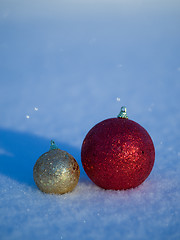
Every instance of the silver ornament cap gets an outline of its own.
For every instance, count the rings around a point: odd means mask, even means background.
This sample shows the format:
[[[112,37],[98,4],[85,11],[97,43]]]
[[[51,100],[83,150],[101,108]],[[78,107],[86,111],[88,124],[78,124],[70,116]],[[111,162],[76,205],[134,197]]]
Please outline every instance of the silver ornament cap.
[[[33,177],[35,182],[37,186],[42,192],[56,194],[63,194],[69,192],[71,192],[76,186],[78,184],[80,173],[79,165],[78,164],[74,157],[67,152],[59,149],[53,140],[51,140],[51,145],[50,150],[39,157],[34,166],[33,171]]]

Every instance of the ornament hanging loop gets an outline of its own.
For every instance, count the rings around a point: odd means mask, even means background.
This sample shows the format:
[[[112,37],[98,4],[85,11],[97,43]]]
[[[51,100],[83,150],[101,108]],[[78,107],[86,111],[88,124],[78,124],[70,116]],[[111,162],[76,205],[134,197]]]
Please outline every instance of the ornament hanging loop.
[[[57,145],[55,144],[54,140],[51,140],[51,143],[50,150],[57,149],[58,149]]]
[[[123,106],[122,105],[121,110],[118,116],[116,117],[121,118],[129,119],[128,118],[126,111],[126,107],[124,106]]]

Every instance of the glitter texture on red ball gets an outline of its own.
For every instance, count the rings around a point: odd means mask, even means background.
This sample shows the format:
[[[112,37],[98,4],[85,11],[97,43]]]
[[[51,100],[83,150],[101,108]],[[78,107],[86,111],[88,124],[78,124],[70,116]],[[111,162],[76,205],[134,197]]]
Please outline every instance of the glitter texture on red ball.
[[[126,111],[122,106],[120,115],[116,118],[111,118],[103,121],[95,125],[88,133],[83,142],[81,152],[81,158],[83,167],[89,178],[97,185],[105,189],[121,190],[124,189],[134,188],[140,185],[149,175],[153,167],[155,158],[155,149],[151,138],[147,131],[142,126],[126,117]]]

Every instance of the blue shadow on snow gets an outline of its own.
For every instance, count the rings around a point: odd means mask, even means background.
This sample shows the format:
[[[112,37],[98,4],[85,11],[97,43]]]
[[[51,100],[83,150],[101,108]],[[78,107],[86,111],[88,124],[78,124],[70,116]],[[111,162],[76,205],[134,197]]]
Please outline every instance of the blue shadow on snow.
[[[33,167],[37,159],[45,152],[49,151],[50,145],[50,139],[48,140],[34,135],[1,129],[0,130],[0,173],[1,173],[22,183],[29,185],[35,185],[33,178]],[[76,148],[60,142],[56,141],[56,139],[53,139],[61,150],[64,150],[71,154],[77,161],[80,167],[80,181],[87,181],[87,176],[84,171],[81,163],[80,154],[80,149]],[[4,154],[3,152],[4,149]]]

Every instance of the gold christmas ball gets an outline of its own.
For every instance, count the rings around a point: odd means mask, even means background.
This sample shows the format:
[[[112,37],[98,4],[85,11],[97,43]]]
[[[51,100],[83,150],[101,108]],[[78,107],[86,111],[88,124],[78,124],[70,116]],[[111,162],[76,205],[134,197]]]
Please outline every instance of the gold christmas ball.
[[[80,172],[79,166],[77,162],[74,158],[74,157],[65,151],[61,150],[55,145],[54,141],[51,141],[51,145],[50,150],[39,157],[34,166],[33,171],[33,177],[35,182],[37,186],[41,191],[46,193],[63,194],[72,191],[78,183]]]

